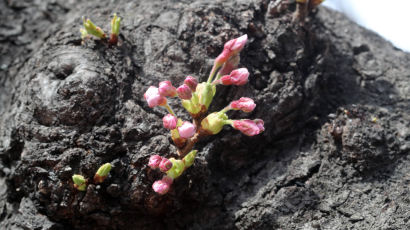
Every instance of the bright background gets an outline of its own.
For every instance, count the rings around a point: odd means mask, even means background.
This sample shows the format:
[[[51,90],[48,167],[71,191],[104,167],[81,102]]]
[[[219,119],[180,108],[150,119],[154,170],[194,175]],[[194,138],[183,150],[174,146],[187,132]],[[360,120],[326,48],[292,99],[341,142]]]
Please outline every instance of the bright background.
[[[403,50],[410,52],[410,0],[325,0],[323,5],[344,13],[359,24],[369,29],[374,31],[393,43],[397,47]]]

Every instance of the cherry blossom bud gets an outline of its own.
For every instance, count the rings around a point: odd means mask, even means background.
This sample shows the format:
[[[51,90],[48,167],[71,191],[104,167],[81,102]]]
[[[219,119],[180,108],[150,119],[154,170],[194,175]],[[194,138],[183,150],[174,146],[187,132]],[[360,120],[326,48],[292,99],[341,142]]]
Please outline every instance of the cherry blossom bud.
[[[173,97],[177,96],[177,92],[175,87],[173,87],[170,81],[163,81],[159,83],[159,94],[164,97]]]
[[[144,95],[145,100],[148,102],[149,107],[161,106],[165,105],[167,101],[165,97],[160,95],[158,87],[150,86]]]
[[[230,103],[230,108],[234,109],[235,110],[241,110],[244,112],[252,112],[256,106],[256,105],[252,99],[250,98],[244,97],[242,97],[238,100],[234,101]]]
[[[155,181],[152,186],[153,190],[159,194],[162,195],[166,194],[169,190],[171,185],[172,185],[173,179],[167,176],[164,176],[162,179],[162,180]]]
[[[247,41],[247,35],[244,35],[238,38],[234,39],[233,39],[225,43],[224,48],[221,54],[215,59],[215,63],[219,65],[221,65],[226,62],[229,58],[239,53],[244,47]]]
[[[191,76],[187,76],[185,80],[184,79],[184,84],[187,85],[194,93],[196,90],[196,86],[197,88],[198,83],[197,79]]]
[[[170,160],[166,158],[162,158],[162,160],[159,165],[159,167],[162,172],[166,172],[170,169],[171,169],[173,165],[171,161]]]
[[[158,155],[152,155],[149,160],[148,166],[152,168],[153,169],[154,169],[158,168],[162,160],[162,157]]]
[[[170,129],[171,130],[176,128],[177,124],[177,119],[174,115],[170,114],[166,114],[168,115],[164,116],[162,120],[163,120],[163,125],[166,129]]]
[[[221,78],[220,81],[223,85],[238,85],[238,86],[246,84],[248,81],[249,72],[248,71],[246,68],[239,68],[241,69],[237,69],[231,72],[230,75],[226,75]]]
[[[190,138],[195,135],[196,129],[195,125],[189,122],[185,121],[185,123],[184,121],[180,127],[178,127],[178,130],[180,137],[187,139]]]
[[[234,120],[232,125],[235,129],[239,130],[244,134],[250,136],[251,136],[257,135],[264,131],[263,122],[263,121],[259,119],[254,120],[243,119],[245,120]]]
[[[208,115],[208,116],[201,121],[201,128],[208,133],[214,135],[220,132],[225,124],[227,124],[225,122],[228,118],[226,114],[222,112],[215,112]]]
[[[184,85],[179,86],[177,89],[178,96],[182,99],[187,100],[191,99],[192,95],[192,92],[188,85],[182,84]]]

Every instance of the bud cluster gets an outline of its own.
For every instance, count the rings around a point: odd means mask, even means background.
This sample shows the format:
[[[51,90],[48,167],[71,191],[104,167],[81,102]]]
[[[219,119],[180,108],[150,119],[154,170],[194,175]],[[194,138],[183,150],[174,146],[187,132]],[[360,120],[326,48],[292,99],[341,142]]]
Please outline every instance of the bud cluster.
[[[105,32],[99,27],[94,24],[90,19],[87,19],[83,18],[83,25],[84,27],[80,29],[81,37],[84,40],[88,39],[91,35],[101,40],[106,40],[107,36]],[[113,18],[111,21],[111,31],[110,36],[107,42],[111,45],[115,45],[118,43],[118,39],[120,27],[121,18],[119,17],[114,13]]]
[[[108,176],[109,172],[110,172],[112,167],[110,163],[105,163],[98,169],[94,176],[93,181],[96,184],[102,183]],[[80,191],[85,191],[87,187],[88,181],[88,180],[84,178],[84,176],[78,174],[74,174],[72,177],[72,179],[74,184],[73,187]]]
[[[172,140],[176,146],[178,155],[180,159],[171,158],[167,159],[158,155],[152,155],[149,160],[148,165],[151,169],[158,169],[165,174],[162,179],[154,182],[152,186],[153,190],[161,195],[166,194],[169,190],[173,181],[178,177],[189,167],[193,164],[198,150],[193,150],[195,144],[201,137],[218,134],[222,130],[225,125],[229,125],[246,135],[251,136],[257,135],[264,131],[264,125],[263,121],[259,119],[251,120],[247,119],[237,120],[233,120],[229,119],[227,112],[231,110],[239,110],[247,113],[251,112],[255,109],[256,105],[251,98],[243,97],[238,100],[232,102],[219,112],[208,113],[208,109],[215,95],[217,85],[233,85],[240,86],[244,85],[248,82],[249,74],[247,68],[238,68],[240,58],[239,54],[244,47],[247,41],[247,34],[237,38],[233,39],[225,43],[222,53],[215,59],[213,67],[207,81],[198,83],[197,79],[191,76],[187,76],[184,81],[179,87],[175,88],[170,81],[161,81],[158,86],[150,86],[145,93],[144,97],[150,108],[160,106],[165,108],[169,113],[162,118],[164,128],[170,130]],[[188,111],[193,120],[192,122],[180,120],[168,104],[169,98],[179,98],[183,107]]]

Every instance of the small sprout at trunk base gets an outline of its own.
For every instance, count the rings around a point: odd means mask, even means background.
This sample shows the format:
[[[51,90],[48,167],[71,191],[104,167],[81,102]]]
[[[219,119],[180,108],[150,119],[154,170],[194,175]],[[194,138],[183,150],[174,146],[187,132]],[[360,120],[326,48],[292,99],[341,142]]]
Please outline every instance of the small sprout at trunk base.
[[[74,174],[72,177],[73,183],[74,181],[74,186],[77,190],[81,191],[85,191],[87,186],[87,181],[83,176],[78,174]]]
[[[97,170],[97,172],[94,177],[94,182],[97,183],[102,183],[107,177],[112,167],[110,163],[107,163],[103,165]]]

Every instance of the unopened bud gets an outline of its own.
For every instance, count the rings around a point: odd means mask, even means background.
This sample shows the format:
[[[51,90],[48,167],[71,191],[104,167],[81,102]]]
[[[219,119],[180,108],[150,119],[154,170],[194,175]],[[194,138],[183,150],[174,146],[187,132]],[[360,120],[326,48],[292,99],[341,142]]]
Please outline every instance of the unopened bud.
[[[232,124],[232,126],[236,129],[240,131],[244,134],[248,136],[252,136],[257,135],[264,131],[264,124],[262,120],[261,119],[257,119],[253,120],[244,119],[242,120],[234,120]]]
[[[103,165],[97,170],[97,172],[94,177],[94,182],[97,183],[102,183],[108,175],[112,167],[110,163],[107,163]]]
[[[233,39],[225,43],[224,48],[222,52],[215,60],[215,64],[219,65],[219,66],[225,63],[228,59],[237,54],[243,49],[247,41],[247,35],[244,35],[238,38],[234,39]]]
[[[159,167],[161,160],[162,162],[162,157],[158,155],[154,155],[150,156],[150,157],[148,165],[150,168],[155,169]]]
[[[209,114],[207,117],[202,120],[201,125],[201,129],[205,131],[210,134],[214,135],[220,132],[225,124],[228,117],[225,113],[221,112],[216,112]]]
[[[196,86],[197,88],[198,83],[197,79],[191,76],[187,76],[185,80],[184,79],[184,84],[187,85],[194,93],[196,90]]]
[[[164,176],[162,179],[162,180],[155,181],[152,186],[153,190],[157,193],[161,195],[162,195],[166,194],[169,190],[171,185],[172,185],[173,181],[173,179],[167,176]]]
[[[247,69],[245,68],[239,68],[241,69],[237,69],[231,72],[230,75],[226,75],[221,78],[219,82],[223,84],[224,85],[236,85],[238,86],[246,84],[248,81],[249,73]]]
[[[244,112],[252,112],[256,106],[256,105],[252,99],[250,98],[244,97],[242,97],[238,100],[234,101],[230,103],[230,108],[234,109],[235,110],[240,110]]]
[[[178,96],[182,99],[187,100],[191,99],[192,95],[192,92],[188,85],[182,84],[184,85],[179,86],[177,89]]]
[[[171,130],[175,129],[177,126],[177,119],[174,115],[170,114],[167,114],[167,115],[163,117],[163,124],[164,128]]]
[[[195,135],[196,129],[195,125],[189,122],[185,121],[185,123],[184,121],[180,127],[178,127],[178,130],[180,137],[187,139],[190,138]]]
[[[167,99],[163,96],[160,95],[158,87],[150,86],[144,95],[144,97],[146,100],[150,108],[157,106],[163,106],[167,103]]]
[[[163,81],[159,83],[159,92],[161,96],[166,97],[173,97],[177,96],[177,91],[175,87],[173,87],[171,82],[169,81]]]
[[[81,191],[85,191],[86,190],[87,182],[85,178],[81,175],[77,174],[74,174],[72,177],[73,183],[74,181],[74,186],[77,190]]]
[[[166,158],[162,158],[162,160],[159,165],[160,171],[162,172],[166,172],[171,169],[173,165],[171,161],[170,160]]]

